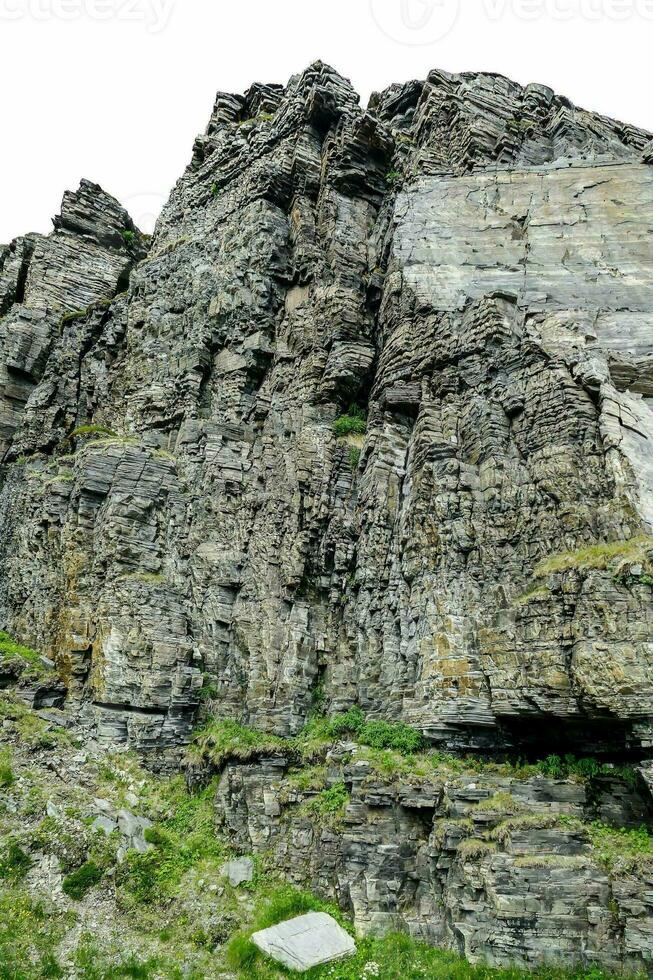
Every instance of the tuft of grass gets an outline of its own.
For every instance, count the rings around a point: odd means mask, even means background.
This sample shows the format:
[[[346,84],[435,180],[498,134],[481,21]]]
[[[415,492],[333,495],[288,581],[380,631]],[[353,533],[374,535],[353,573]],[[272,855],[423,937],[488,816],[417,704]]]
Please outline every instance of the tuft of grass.
[[[14,663],[14,675],[24,680],[36,680],[53,671],[43,662],[39,652],[18,642],[8,634],[0,631],[0,662],[4,662],[5,666]]]
[[[121,233],[123,240],[127,246],[131,246],[135,242],[136,234],[133,230],[125,229]]]
[[[523,829],[550,829],[557,826],[565,827],[566,815],[554,813],[531,813],[511,816],[497,824],[489,833],[488,837],[504,846],[509,841],[513,831]]]
[[[313,792],[319,792],[326,788],[328,769],[326,765],[317,765],[299,769],[289,774],[287,781],[288,785],[302,793]]]
[[[61,320],[61,324],[64,325],[75,321],[83,318],[89,313],[89,308],[84,309],[79,309],[70,311],[62,316]]]
[[[551,595],[551,591],[547,586],[533,585],[526,591],[516,598],[514,605],[521,606],[526,605],[532,601],[549,598]]]
[[[497,850],[497,846],[494,842],[472,837],[462,839],[456,850],[456,854],[461,860],[470,861],[476,861],[495,853]]]
[[[209,759],[218,768],[231,758],[246,762],[266,754],[284,752],[292,755],[292,744],[288,740],[256,730],[227,719],[212,719],[196,735],[189,754]]]
[[[625,540],[599,543],[572,551],[551,555],[537,564],[534,570],[534,577],[543,578],[551,574],[577,569],[590,570],[606,570],[620,560],[635,560],[645,557],[647,552],[653,550],[653,536],[644,535]]]
[[[102,424],[87,424],[76,427],[70,434],[68,438],[70,439],[97,435],[98,436],[116,437],[117,433]]]
[[[650,865],[653,860],[653,839],[646,827],[642,826],[638,828],[630,829],[609,826],[601,822],[594,822],[585,826],[590,840],[600,861],[610,868],[618,864],[623,870],[636,868],[643,865]]]
[[[338,782],[328,788],[323,789],[315,796],[304,804],[302,809],[307,813],[313,815],[326,824],[334,826],[340,823],[350,800],[350,796],[344,782]]]
[[[21,881],[29,871],[33,864],[32,858],[24,851],[15,839],[9,838],[4,843],[0,852],[0,880],[3,880],[15,883]]]
[[[509,793],[504,791],[499,791],[476,804],[474,808],[476,811],[493,813],[494,812],[507,815],[513,815],[519,813],[525,809],[524,804],[518,800]]]
[[[355,447],[350,447],[348,457],[350,469],[354,472],[359,468],[360,460],[362,452],[361,448]]]
[[[71,873],[64,878],[62,884],[62,889],[66,895],[77,901],[83,899],[90,890],[101,881],[104,875],[104,869],[93,861],[89,860],[76,870]]]
[[[11,787],[14,783],[16,779],[13,769],[11,752],[7,747],[0,750],[0,787],[5,789]]]
[[[364,435],[367,430],[367,420],[365,411],[357,405],[351,405],[346,413],[337,418],[332,425],[332,430],[336,437],[340,438],[344,438],[351,435]]]
[[[17,642],[15,639],[5,632],[0,632],[0,657],[10,659],[15,657],[19,658],[32,666],[38,667],[41,663],[41,655],[36,651]]]

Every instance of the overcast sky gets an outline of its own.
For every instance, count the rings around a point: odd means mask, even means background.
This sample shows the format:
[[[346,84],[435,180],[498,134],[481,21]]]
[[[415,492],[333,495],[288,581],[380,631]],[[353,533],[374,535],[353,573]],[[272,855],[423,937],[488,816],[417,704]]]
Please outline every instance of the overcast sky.
[[[121,199],[145,231],[188,161],[195,135],[205,128],[216,90],[242,91],[253,81],[283,81],[319,57],[351,79],[365,103],[372,91],[395,81],[424,77],[430,68],[497,71],[523,82],[545,82],[583,106],[653,130],[650,66],[653,35],[653,0],[0,0],[1,130],[5,147],[0,185],[0,243],[28,231],[48,231],[65,189],[76,187],[84,175]]]

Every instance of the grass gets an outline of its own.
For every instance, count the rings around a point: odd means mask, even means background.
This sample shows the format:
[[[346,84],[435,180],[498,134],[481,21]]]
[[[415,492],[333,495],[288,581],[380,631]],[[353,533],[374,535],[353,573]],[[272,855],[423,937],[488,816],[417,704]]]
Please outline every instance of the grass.
[[[182,779],[180,777],[169,782],[167,815],[145,832],[145,839],[154,846],[145,853],[129,852],[125,861],[118,870],[116,878],[127,906],[165,900],[175,895],[185,874],[193,868],[202,864],[217,866],[229,855],[229,849],[215,832],[213,807],[216,787],[213,782],[199,793],[189,794]]]
[[[638,828],[631,829],[612,827],[600,822],[593,822],[585,827],[592,845],[600,861],[610,868],[620,865],[621,870],[635,869],[643,865],[650,865],[653,860],[653,839],[646,827],[642,826]]]
[[[0,659],[9,660],[17,659],[24,662],[30,669],[31,672],[39,674],[47,672],[47,668],[42,662],[39,652],[21,644],[5,632],[0,632]]]
[[[284,738],[259,731],[229,720],[212,719],[197,734],[189,752],[192,758],[206,758],[219,769],[230,759],[246,762],[267,754],[282,754],[293,762],[309,766],[307,779],[311,779],[331,746],[337,741],[349,739],[359,745],[358,758],[368,762],[373,770],[388,777],[431,778],[438,774],[459,774],[482,771],[520,779],[541,775],[554,779],[578,778],[588,782],[605,777],[620,779],[632,790],[637,786],[637,774],[631,766],[605,763],[591,757],[578,758],[572,754],[552,755],[534,763],[489,761],[473,756],[456,756],[434,750],[425,751],[425,741],[421,732],[403,723],[372,720],[367,720],[359,707],[352,707],[346,712],[328,716],[314,716],[295,738]],[[299,774],[294,772],[292,778],[298,786]]]
[[[0,880],[16,883],[23,879],[32,866],[33,862],[30,856],[24,851],[16,840],[10,838],[3,843],[0,851]]]
[[[265,959],[251,941],[252,934],[291,918],[313,911],[322,911],[332,915],[346,928],[350,929],[338,908],[317,898],[312,894],[298,890],[290,885],[283,885],[274,890],[255,913],[254,917],[248,928],[237,933],[230,941],[227,948],[227,964],[242,977],[273,977],[274,973],[268,974],[265,968]]]
[[[71,433],[68,438],[72,439],[77,438],[98,435],[96,436],[116,437],[117,433],[102,424],[87,424],[76,427]]]
[[[619,560],[636,560],[645,558],[646,554],[653,549],[653,536],[643,535],[624,541],[606,542],[589,546],[572,551],[552,555],[541,561],[535,567],[534,574],[536,578],[543,578],[549,575],[576,569],[586,569],[605,570],[612,566]]]
[[[252,729],[227,719],[212,719],[196,735],[189,754],[208,758],[218,768],[231,758],[246,762],[266,754],[292,751],[291,743],[279,737]]]
[[[34,900],[25,892],[19,889],[13,889],[8,893],[0,893],[0,980],[39,980],[43,978],[65,976],[52,953],[63,937],[67,918],[43,903]]]
[[[298,974],[273,965],[255,949],[249,938],[252,932],[274,924],[286,917],[273,914],[262,914],[251,929],[238,935],[228,946],[229,964],[240,980],[270,980],[282,976],[300,976],[308,980],[384,980],[609,980],[609,975],[597,968],[588,967],[569,970],[551,967],[529,972],[515,968],[493,968],[482,965],[472,965],[454,953],[434,948],[403,934],[390,935],[384,938],[364,938],[357,940],[357,953],[352,957]],[[288,897],[287,904],[281,906],[288,915],[297,915],[314,909],[317,903],[311,896]],[[271,913],[282,911],[275,903],[268,907]]]
[[[104,869],[91,859],[76,870],[64,878],[62,884],[62,889],[65,894],[77,901],[83,899],[89,890],[90,890],[101,881],[104,875]]]
[[[332,430],[336,437],[340,438],[344,438],[351,435],[365,435],[367,428],[366,412],[358,406],[352,404],[346,413],[337,418],[333,423]]]
[[[340,781],[329,787],[321,790],[318,794],[307,801],[303,806],[303,811],[313,815],[323,824],[335,826],[341,823],[350,800],[350,796],[344,782]]]
[[[13,769],[11,752],[7,747],[0,750],[0,788],[6,789],[11,787],[15,783],[16,779]]]
[[[135,232],[133,230],[125,229],[121,233],[123,240],[126,245],[130,246],[135,242],[136,236]]]

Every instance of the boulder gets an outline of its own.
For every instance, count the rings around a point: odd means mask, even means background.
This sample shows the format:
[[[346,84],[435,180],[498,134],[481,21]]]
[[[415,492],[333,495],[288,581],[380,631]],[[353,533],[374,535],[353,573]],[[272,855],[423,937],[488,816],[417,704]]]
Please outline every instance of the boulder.
[[[276,961],[293,970],[302,971],[355,954],[356,946],[351,936],[330,915],[320,912],[312,912],[284,922],[253,934],[252,941],[256,947]]]

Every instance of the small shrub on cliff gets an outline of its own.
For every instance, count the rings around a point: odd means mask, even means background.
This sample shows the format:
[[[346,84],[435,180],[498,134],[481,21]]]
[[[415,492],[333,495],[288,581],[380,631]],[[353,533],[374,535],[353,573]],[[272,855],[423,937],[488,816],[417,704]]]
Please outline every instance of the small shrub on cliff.
[[[334,421],[332,429],[335,435],[339,438],[344,438],[351,435],[365,435],[367,428],[366,414],[363,409],[355,405],[351,405],[347,412]]]
[[[423,747],[424,741],[422,734],[418,731],[402,723],[390,723],[382,721],[369,721],[364,724],[359,731],[359,739],[363,744],[375,749],[391,749],[407,755],[417,752]]]
[[[402,178],[402,174],[398,171],[394,170],[390,170],[385,176],[386,183],[391,187],[395,186],[399,183]]]
[[[632,767],[625,765],[615,765],[601,762],[593,757],[576,758],[573,754],[567,754],[563,757],[553,754],[536,764],[536,769],[544,775],[554,779],[566,779],[572,776],[577,776],[590,781],[600,777],[613,777],[621,779],[631,788],[635,787],[637,780],[636,772]]]
[[[617,863],[629,867],[635,867],[642,862],[648,864],[653,861],[653,839],[645,827],[630,829],[609,826],[600,822],[595,822],[587,826],[587,831],[592,844],[598,854],[600,860],[610,867]]]
[[[344,782],[338,782],[332,786],[322,790],[314,797],[304,804],[305,811],[314,815],[329,824],[337,823],[344,813],[349,802],[350,797]]]
[[[361,449],[357,447],[351,447],[349,450],[349,462],[350,468],[354,473],[358,468],[360,463],[361,453]]]

